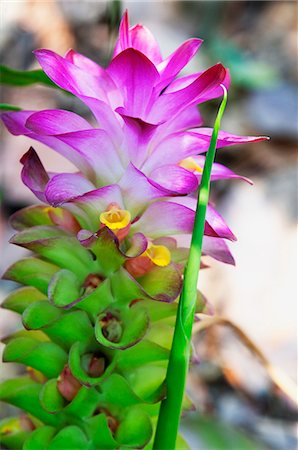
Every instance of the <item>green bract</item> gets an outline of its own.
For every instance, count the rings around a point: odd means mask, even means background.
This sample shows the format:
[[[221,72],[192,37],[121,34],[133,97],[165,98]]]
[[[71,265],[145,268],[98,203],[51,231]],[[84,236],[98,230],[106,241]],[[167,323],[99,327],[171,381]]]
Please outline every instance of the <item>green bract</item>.
[[[10,241],[29,250],[34,254],[12,265],[4,274],[4,278],[15,281],[24,286],[17,289],[6,298],[1,306],[21,315],[24,329],[5,339],[6,345],[2,360],[24,365],[25,374],[18,378],[2,382],[0,399],[23,410],[21,418],[14,418],[1,422],[1,441],[4,446],[14,449],[90,449],[152,448],[153,433],[161,401],[165,395],[165,378],[177,307],[176,298],[181,286],[181,274],[174,262],[166,267],[156,267],[137,281],[123,268],[129,256],[123,253],[114,234],[105,227],[90,242],[80,241],[66,229],[52,223],[45,206],[38,206],[24,209],[13,216],[12,223],[18,231]]]

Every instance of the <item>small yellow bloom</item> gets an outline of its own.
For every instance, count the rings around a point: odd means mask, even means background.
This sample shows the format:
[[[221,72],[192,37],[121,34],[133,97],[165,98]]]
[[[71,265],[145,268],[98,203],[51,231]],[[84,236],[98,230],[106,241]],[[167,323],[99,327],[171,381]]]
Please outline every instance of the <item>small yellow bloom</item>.
[[[169,264],[171,260],[171,256],[170,252],[167,247],[166,247],[162,245],[155,245],[151,243],[149,243],[147,248],[145,252],[144,251],[143,256],[147,256],[155,265],[163,267],[168,265]]]
[[[119,230],[124,228],[128,226],[131,220],[131,215],[129,211],[120,209],[114,207],[109,210],[100,214],[100,222],[108,227],[109,229],[114,230]]]
[[[203,172],[203,170],[196,162],[192,157],[189,157],[179,162],[179,166],[183,167],[184,168],[193,172],[196,172],[194,171],[201,173]]]

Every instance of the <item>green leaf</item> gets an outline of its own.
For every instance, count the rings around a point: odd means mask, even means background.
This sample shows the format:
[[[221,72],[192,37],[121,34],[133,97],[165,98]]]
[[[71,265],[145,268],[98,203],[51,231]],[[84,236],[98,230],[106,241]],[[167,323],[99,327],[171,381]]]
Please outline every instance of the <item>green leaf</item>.
[[[0,111],[18,111],[22,110],[22,109],[16,106],[4,103],[0,103]]]
[[[148,299],[150,298],[132,276],[122,267],[110,277],[111,283],[111,287],[113,295],[117,302],[124,304],[129,304],[132,300],[139,299]]]
[[[40,371],[48,378],[56,377],[60,374],[67,361],[67,355],[65,351],[61,349],[58,345],[52,342],[41,342],[35,339],[28,337],[19,337],[19,338],[11,340],[6,346],[4,350],[3,357],[3,362],[18,362]]]
[[[110,450],[118,448],[119,446],[115,440],[110,429],[109,428],[107,418],[105,414],[100,414],[91,418],[87,421],[88,429],[88,433],[96,449],[101,449]]]
[[[27,307],[32,303],[42,300],[46,300],[48,298],[34,287],[23,287],[12,292],[4,301],[1,306],[6,309],[22,314]]]
[[[75,426],[69,426],[64,428],[53,438],[51,442],[47,448],[47,450],[66,450],[66,448],[70,449],[81,450],[85,450],[88,442],[85,434],[79,427]]]
[[[153,323],[150,328],[147,335],[147,339],[159,345],[168,350],[172,349],[171,348],[173,337],[174,328],[174,324],[169,324],[164,321],[160,321],[162,322]]]
[[[28,86],[37,83],[43,84],[51,87],[58,88],[48,77],[42,70],[23,71],[19,70],[12,69],[8,67],[1,65],[0,68],[0,82],[3,84],[18,86]]]
[[[48,381],[43,385],[40,394],[39,398],[42,406],[47,412],[51,413],[55,413],[61,411],[64,407],[66,403],[65,400],[60,393],[57,387],[57,378]]]
[[[125,349],[134,345],[142,339],[146,333],[149,325],[149,317],[145,309],[136,304],[130,308],[118,307],[116,305],[108,309],[100,315],[98,317],[95,326],[95,336],[99,343],[106,347],[113,349]]]
[[[166,302],[170,302],[175,300],[178,296],[180,292],[182,284],[181,275],[179,271],[174,264],[170,264],[165,267],[159,267],[155,266],[149,273],[144,276],[138,279],[138,281],[147,293],[152,297],[157,300]]]
[[[122,371],[126,371],[133,370],[145,364],[162,361],[167,361],[169,356],[169,350],[166,349],[155,343],[148,340],[143,340],[132,347],[125,350],[125,352],[119,352],[117,355],[117,367]]]
[[[51,279],[54,274],[59,268],[51,263],[35,258],[26,258],[18,261],[11,266],[9,268],[3,275],[3,279],[14,281],[18,283],[35,287],[45,294],[47,293],[48,285]]]
[[[30,329],[37,329],[41,328],[44,333],[49,336],[51,340],[67,350],[78,340],[82,342],[88,342],[93,338],[94,332],[88,315],[83,311],[77,311],[65,312],[59,309],[47,302],[35,302],[28,307],[23,314],[23,322],[26,327]]]
[[[109,305],[114,302],[110,287],[110,283],[109,279],[100,282],[99,286],[88,294],[88,290],[85,289],[74,273],[65,269],[63,269],[56,273],[52,279],[49,286],[48,293],[50,301],[58,307],[68,309],[74,306],[87,312],[94,316],[94,318]]]
[[[58,321],[43,330],[53,341],[60,345],[64,348],[68,350],[72,345],[72,344],[78,340],[83,343],[87,343],[94,339],[94,331],[92,325],[88,316],[84,311],[72,311],[62,316]]]
[[[84,355],[88,355],[92,353],[92,352],[86,350],[86,346],[83,346],[81,342],[77,342],[70,348],[69,359],[69,366],[72,373],[74,377],[78,379],[83,385],[91,387],[99,384],[108,377],[113,371],[115,367],[115,361],[108,356],[104,352],[100,352],[99,356],[105,358],[105,368],[103,374],[100,376],[90,376],[87,372],[83,366]]]
[[[81,290],[81,283],[78,279],[76,275],[72,272],[66,269],[62,269],[55,274],[52,279],[50,283],[48,293],[50,301],[56,306],[60,308],[70,305],[76,300],[80,298]]]
[[[24,445],[23,450],[41,450],[47,448],[47,447],[55,433],[55,428],[48,426],[43,426],[39,428],[38,428],[32,432],[30,436],[26,441]]]
[[[0,420],[0,444],[2,449],[2,446],[16,450],[23,449],[23,443],[27,439],[31,432],[23,430],[21,426],[19,417],[11,417]]]
[[[151,421],[148,415],[139,407],[135,406],[125,410],[125,415],[118,428],[115,437],[117,441],[120,445],[124,445],[130,448],[143,448],[150,440],[152,436],[152,426]]]
[[[149,364],[123,372],[126,379],[136,395],[141,398],[144,402],[153,403],[161,400],[165,395],[165,388],[164,384],[166,372],[167,361],[157,364]]]
[[[95,321],[98,314],[115,302],[115,300],[112,294],[111,289],[110,280],[106,279],[89,295],[83,297],[81,301],[77,304],[77,308],[81,309],[87,312],[93,316]]]
[[[191,450],[191,449],[185,439],[179,434],[177,435],[176,444],[176,450]]]
[[[102,393],[101,395],[102,399],[102,403],[112,404],[122,408],[129,407],[141,403],[142,401],[133,391],[125,378],[117,373],[113,373],[102,383],[101,388]]]
[[[170,304],[162,302],[154,302],[150,300],[146,301],[146,300],[142,302],[142,303],[148,312],[151,322],[154,322],[166,319],[172,317],[176,317],[177,307],[177,303],[172,303]]]
[[[24,229],[29,228],[33,226],[44,225],[49,226],[54,225],[48,214],[49,207],[44,205],[33,205],[35,206],[30,206],[22,209],[16,212],[10,217],[9,221],[12,227],[16,230],[20,231]]]
[[[89,251],[84,248],[75,237],[73,237],[60,228],[48,226],[36,226],[24,230],[13,236],[10,242],[19,245],[37,253],[51,262],[58,265],[63,268],[69,269],[75,273],[82,282],[89,273],[96,271],[96,264],[93,260]]]
[[[104,276],[108,276],[110,275],[121,267],[125,260],[125,256],[120,252],[119,247],[119,242],[115,235],[106,227],[104,227],[91,238],[88,246],[95,255],[97,259],[100,269]]]
[[[22,329],[13,333],[6,337],[1,340],[4,344],[6,344],[13,340],[13,339],[27,337],[35,339],[39,341],[40,342],[49,342],[49,338],[42,331],[38,330],[30,330]]]
[[[97,389],[93,387],[82,386],[72,401],[65,407],[64,412],[69,415],[76,416],[80,418],[80,420],[87,418],[93,415],[99,403],[100,395]]]
[[[29,377],[25,376],[4,381],[0,386],[0,400],[13,405],[26,411],[46,424],[55,426],[61,424],[63,419],[62,416],[48,414],[41,406],[39,400],[39,394],[42,386],[34,381]]]
[[[24,325],[27,329],[36,330],[50,325],[58,320],[64,313],[60,310],[48,302],[42,301],[36,301],[27,307],[22,316]]]

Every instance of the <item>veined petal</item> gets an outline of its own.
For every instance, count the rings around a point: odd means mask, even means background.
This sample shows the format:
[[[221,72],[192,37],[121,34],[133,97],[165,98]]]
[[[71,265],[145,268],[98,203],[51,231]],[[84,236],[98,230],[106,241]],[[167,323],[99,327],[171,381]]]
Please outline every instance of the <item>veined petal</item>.
[[[31,131],[27,129],[25,125],[27,120],[35,111],[25,111],[21,111],[2,113],[1,117],[6,127],[10,133],[17,136],[20,135],[29,135]]]
[[[175,165],[168,164],[157,168],[150,173],[150,179],[157,183],[161,187],[175,192],[180,195],[188,194],[196,190],[198,186],[198,179],[194,174],[187,170],[179,166]]]
[[[193,57],[196,53],[201,45],[203,41],[201,39],[193,38],[186,41],[176,50],[167,58],[158,65],[157,68],[160,74],[160,81],[156,87],[159,92],[167,86],[176,76],[188,63]]]
[[[128,14],[126,10],[121,21],[119,32],[119,38],[116,44],[115,49],[113,55],[113,59],[121,52],[128,48],[133,48],[143,53],[149,59],[155,64],[161,63],[162,59],[159,47],[153,35],[144,25],[138,24],[132,27],[129,27]]]
[[[117,152],[111,140],[105,131],[100,129],[92,129],[57,135],[56,138],[68,145],[81,154],[93,169],[96,176],[95,183],[100,186],[101,185],[111,184],[117,181],[122,175],[124,170]]]
[[[202,248],[203,254],[208,255],[217,260],[228,264],[235,265],[235,261],[224,239],[213,237],[207,236],[203,236],[203,243]]]
[[[149,173],[160,166],[167,164],[177,164],[182,160],[190,156],[196,155],[200,153],[205,152],[209,145],[204,139],[191,131],[185,131],[171,134],[159,142],[149,156],[142,167],[142,169],[145,173]],[[206,149],[206,144],[208,145]]]
[[[96,119],[100,128],[105,130],[116,147],[120,145],[123,139],[123,134],[121,126],[123,122],[119,114],[115,113],[110,105],[103,101],[98,99],[80,95],[79,98],[89,107]]]
[[[162,94],[155,102],[147,116],[146,120],[152,123],[161,122],[169,117],[177,115],[187,107],[191,105],[199,103],[206,100],[210,94],[210,98],[214,98],[212,92],[222,83],[226,76],[226,69],[221,64],[217,64],[204,72],[199,77],[188,86],[176,92]]]
[[[155,199],[167,196],[170,194],[168,192],[152,185],[152,184],[148,178],[132,164],[129,164],[122,178],[118,183],[121,190],[122,194],[125,204],[125,208],[129,210],[131,214],[133,219],[145,209],[148,203]]]
[[[270,139],[265,136],[242,136],[233,134],[220,130],[218,135],[217,148],[221,148],[232,145],[244,144],[248,143],[264,141]],[[213,129],[211,128],[199,128],[191,131],[196,133],[199,138],[206,141],[209,145]]]
[[[238,240],[237,239],[225,222],[222,216],[209,204],[208,203],[206,215],[206,220],[209,224],[216,232],[221,238],[225,238],[234,241]]]
[[[191,128],[199,127],[203,124],[203,120],[198,108],[196,105],[191,105],[191,106],[182,111],[178,116],[171,118],[166,122],[159,126],[159,131],[162,132],[164,128],[167,133],[171,133],[177,132]]]
[[[20,161],[23,165],[21,176],[23,182],[36,196],[40,201],[45,201],[45,197],[44,192],[46,186],[49,180],[49,176],[34,149],[31,147],[22,157]]]
[[[124,108],[119,107],[121,108],[117,108],[117,112],[120,114],[124,121],[123,134],[124,136],[122,148],[122,153],[127,154],[127,161],[131,161],[135,165],[139,167],[146,159],[148,151],[148,146],[150,141],[156,130],[157,125],[153,125],[142,120],[141,119],[132,117],[127,115]]]
[[[58,206],[67,202],[78,196],[82,195],[87,192],[94,190],[94,185],[82,175],[75,173],[62,173],[54,176],[48,183],[45,192],[45,197],[48,203],[49,203],[53,206]]]
[[[162,236],[166,236],[178,234],[188,234],[192,232],[194,220],[194,211],[184,206],[175,203],[162,201],[164,202],[156,202],[151,204],[146,210],[139,220],[131,225],[131,233],[137,232],[141,232],[145,235],[151,238],[157,238]]]
[[[72,49],[71,49],[65,54],[64,58],[68,61],[69,61],[76,66],[96,76],[104,76],[104,69],[99,65],[92,60],[81,54],[77,52]]]
[[[168,227],[167,233],[161,232],[160,236],[165,236],[173,234],[187,234],[192,233],[197,201],[195,197],[186,196],[174,198],[176,203],[168,201],[157,202],[150,205],[141,218],[134,224],[138,227],[139,222],[142,226],[143,217],[146,216],[148,209],[148,221],[150,216],[152,223],[152,227],[156,226],[160,227],[159,221],[164,221],[165,226]],[[208,204],[205,224],[204,235],[213,237],[229,239],[230,240],[236,240],[236,238],[225,222],[223,218],[212,206]],[[171,229],[171,224],[178,227],[174,233]],[[155,214],[160,216],[158,218],[152,219]],[[154,234],[153,238],[157,238],[158,236]],[[141,231],[145,234],[146,234],[146,231]]]
[[[215,181],[223,179],[240,179],[252,185],[253,183],[251,180],[246,177],[237,174],[230,169],[223,165],[218,163],[213,163],[211,174],[211,181]],[[193,158],[198,165],[202,168],[203,168],[205,161],[205,156],[195,156],[197,157],[193,157]],[[202,173],[196,173],[197,176],[200,181],[202,174]]]
[[[38,112],[34,112],[30,115],[25,123],[25,128],[36,133],[50,136],[74,131],[92,129],[93,127],[84,119],[80,116],[72,112],[64,110],[56,110],[45,110]]]
[[[151,151],[160,144],[162,140],[167,138],[172,134],[182,131],[186,131],[189,129],[198,127],[203,124],[203,120],[198,108],[196,105],[191,105],[184,110],[178,115],[171,118],[165,122],[158,124],[156,131],[150,141],[150,147]]]
[[[140,52],[131,48],[128,48],[115,57],[107,69],[107,72],[112,78],[122,93],[124,100],[124,107],[126,110],[128,115],[137,116],[143,118],[148,105],[152,100],[152,96],[153,88],[159,78],[159,75],[153,63],[144,55]]]
[[[185,88],[194,82],[197,78],[201,76],[204,72],[197,72],[197,73],[184,76],[176,79],[166,88],[165,93],[169,93],[178,91]],[[223,84],[227,89],[230,87],[231,81],[230,73],[228,69],[227,68],[225,76],[221,84]],[[219,90],[218,96],[222,96],[222,90],[220,87]]]
[[[85,174],[91,179],[95,178],[93,167],[85,156],[81,154],[79,150],[76,150],[63,142],[53,135],[42,134],[42,128],[43,122],[36,124],[40,133],[36,133],[26,128],[27,119],[33,115],[34,111],[17,111],[19,112],[6,113],[2,115],[3,121],[10,132],[16,135],[24,135],[32,139],[39,141],[53,149],[73,163],[81,172]],[[45,123],[46,132],[48,132],[49,125]],[[33,118],[29,125],[33,125]],[[35,120],[34,125],[35,127]]]
[[[92,97],[109,102],[111,98],[109,95],[114,93],[117,90],[115,84],[104,70],[101,76],[96,76],[79,67],[52,51],[44,49],[34,51],[34,53],[44,71],[52,81],[60,87],[75,95],[80,95]]]

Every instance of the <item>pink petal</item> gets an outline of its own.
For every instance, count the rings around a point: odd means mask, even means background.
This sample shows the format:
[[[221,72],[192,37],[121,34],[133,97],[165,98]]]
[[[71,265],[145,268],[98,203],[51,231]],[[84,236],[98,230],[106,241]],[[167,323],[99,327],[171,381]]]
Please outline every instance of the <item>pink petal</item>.
[[[58,135],[57,134],[56,138],[71,147],[83,156],[84,160],[92,167],[96,177],[95,184],[100,185],[111,184],[118,180],[122,175],[124,171],[118,153],[106,132],[100,129],[91,129]]]
[[[235,261],[226,243],[223,239],[214,237],[204,236],[203,241],[202,249],[203,253],[212,257],[217,260],[228,264],[235,265]]]
[[[115,57],[107,69],[107,72],[112,78],[122,93],[124,100],[124,107],[126,110],[128,115],[142,117],[145,113],[147,107],[151,99],[153,88],[159,77],[158,73],[155,67],[146,56],[136,50],[130,48],[125,50]]]
[[[188,75],[176,79],[166,88],[165,93],[169,93],[178,91],[185,88],[195,81],[197,78],[203,74],[203,72],[200,72]],[[226,71],[225,77],[222,82],[221,84],[223,84],[227,89],[230,87],[231,81],[230,73],[228,69]],[[221,88],[219,88],[218,95],[219,96],[220,96],[224,93],[223,92]]]
[[[198,134],[191,131],[174,133],[164,138],[154,149],[146,161],[142,169],[145,173],[149,173],[161,165],[170,164],[176,164],[186,158],[206,151],[206,141],[198,136]],[[208,143],[207,150],[209,145]]]
[[[176,92],[162,94],[155,102],[151,110],[146,119],[151,123],[161,122],[169,117],[173,117],[178,114],[190,105],[197,104],[209,98],[213,98],[213,92],[222,82],[226,76],[226,69],[221,64],[217,64],[204,72],[199,77],[188,86]]]
[[[62,173],[54,176],[48,183],[45,191],[45,195],[47,202],[54,206],[58,206],[66,202],[71,200],[76,197],[94,189],[94,185],[81,175],[76,173]]]
[[[99,178],[104,178],[109,183],[120,177],[124,171],[121,168],[120,160],[114,146],[104,130],[94,130],[86,121],[75,114],[61,110],[50,110],[41,112],[23,111],[3,114],[3,120],[9,131],[15,134],[23,134],[31,138],[39,141],[49,146],[69,160],[83,173],[94,182]],[[86,128],[82,131],[74,131],[73,133],[55,134],[67,130],[76,129],[77,126]]]
[[[232,145],[244,144],[248,143],[264,141],[270,138],[263,136],[242,136],[233,134],[220,130],[219,132],[217,144],[217,148],[220,148]],[[213,128],[200,128],[192,130],[198,137],[203,140],[207,141],[209,147],[210,139],[212,134]]]
[[[158,238],[162,236],[166,236],[178,234],[188,234],[192,232],[194,217],[194,211],[184,206],[169,202],[156,202],[151,204],[146,210],[139,220],[131,226],[131,232],[140,232],[149,237],[154,238]]]
[[[133,48],[143,53],[149,59],[155,64],[160,63],[162,59],[159,47],[153,35],[147,28],[140,24],[134,26],[129,28],[129,24],[127,10],[123,16],[121,22],[119,32],[119,38],[116,44],[113,56],[114,59],[117,55],[121,52],[128,48]]]
[[[118,114],[114,112],[110,105],[105,102],[98,99],[84,96],[80,95],[79,97],[90,109],[94,115],[98,123],[99,127],[105,130],[115,145],[116,146],[120,146],[123,138],[123,134],[121,126],[123,122],[121,118]]]
[[[44,190],[49,180],[49,176],[45,170],[43,165],[34,149],[31,147],[22,157],[20,161],[23,165],[21,176],[23,182],[36,196],[40,200],[44,202],[45,200]]]
[[[148,178],[132,164],[129,164],[124,174],[119,183],[125,204],[125,208],[129,210],[133,218],[140,214],[146,207],[148,203],[155,199],[167,196],[170,194],[164,190],[161,190],[154,186],[152,184]]]
[[[75,50],[71,49],[66,53],[64,58],[68,61],[69,61],[76,66],[96,76],[104,76],[104,69],[99,65],[90,59],[83,55],[74,51]]]
[[[237,239],[235,235],[234,235],[225,222],[222,216],[209,204],[208,203],[206,215],[206,220],[209,224],[221,238],[225,238],[234,241],[238,240]]]
[[[167,86],[188,63],[193,57],[196,53],[201,45],[203,41],[200,39],[193,38],[186,41],[166,59],[159,64],[157,68],[160,74],[160,81],[156,87],[159,92]]]
[[[43,134],[43,124],[45,127],[45,133],[49,133],[49,128],[53,127],[53,124],[45,121],[39,120],[39,114],[43,112],[21,111],[20,112],[8,113],[4,115],[3,120],[9,131],[15,134],[22,134],[32,139],[39,141],[53,149],[73,163],[81,172],[85,173],[87,177],[93,178],[95,177],[93,167],[80,151],[74,149],[60,140],[55,136]],[[27,123],[38,130],[38,133],[29,130],[26,126]],[[31,119],[32,115],[35,117]],[[29,117],[31,120],[28,122]]]
[[[157,125],[153,125],[145,122],[143,120],[126,115],[122,108],[118,108],[117,111],[120,114],[124,121],[123,133],[124,137],[122,147],[122,151],[124,155],[127,154],[129,160],[135,165],[139,167],[146,159],[148,151],[148,147],[149,143],[157,128]]]
[[[212,205],[208,204],[207,209],[206,217],[204,234],[208,236],[228,239],[233,241],[237,240],[237,239],[228,226],[221,215],[212,207]],[[183,197],[177,197],[172,201],[179,205],[191,210],[195,214],[196,207],[197,203],[197,198],[189,196]]]
[[[243,176],[239,175],[235,173],[224,165],[218,163],[214,163],[212,167],[211,177],[211,181],[215,181],[223,179],[240,179],[252,185],[253,183],[251,180]],[[205,157],[203,156],[196,156],[194,158],[198,165],[202,168],[203,168],[205,161]],[[196,174],[198,178],[198,180],[200,180],[202,176],[202,174]]]
[[[1,117],[6,127],[11,134],[16,135],[26,135],[30,134],[30,130],[27,129],[25,125],[27,120],[35,111],[16,111],[18,112],[14,112],[2,113]]]
[[[113,93],[116,88],[113,82],[105,71],[101,76],[96,76],[84,70],[52,51],[44,49],[34,51],[34,53],[44,71],[52,81],[60,87],[75,95],[82,95],[97,98],[109,102],[109,93]]]
[[[50,136],[69,132],[74,131],[92,129],[92,126],[84,119],[80,116],[72,112],[64,110],[43,110],[43,111],[32,113],[28,118],[25,124],[26,128],[36,133]]]
[[[197,178],[194,174],[187,170],[179,166],[169,164],[158,167],[150,173],[150,179],[157,183],[161,187],[174,192],[180,195],[188,194],[196,190],[198,186],[198,182]]]

